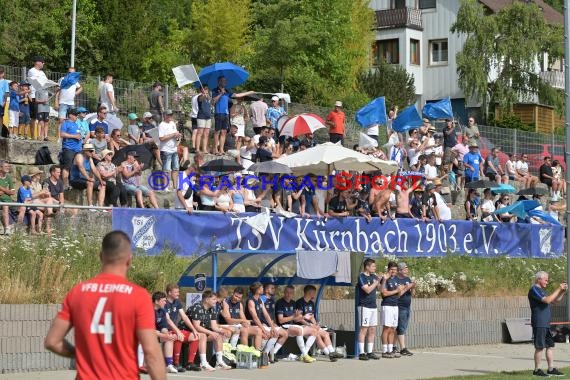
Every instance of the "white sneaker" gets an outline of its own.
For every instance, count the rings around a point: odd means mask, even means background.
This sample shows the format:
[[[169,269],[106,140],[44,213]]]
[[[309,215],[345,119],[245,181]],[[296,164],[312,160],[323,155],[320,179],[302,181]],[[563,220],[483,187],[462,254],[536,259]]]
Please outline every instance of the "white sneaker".
[[[206,364],[201,364],[200,366],[201,370],[206,371],[215,371],[216,369],[208,364],[209,363],[204,363]]]
[[[168,365],[166,369],[167,371],[167,373],[178,373],[178,371],[174,366],[174,365],[170,364],[172,365]]]
[[[218,363],[217,362],[216,369],[220,369],[227,370],[231,369],[232,367],[222,362]]]

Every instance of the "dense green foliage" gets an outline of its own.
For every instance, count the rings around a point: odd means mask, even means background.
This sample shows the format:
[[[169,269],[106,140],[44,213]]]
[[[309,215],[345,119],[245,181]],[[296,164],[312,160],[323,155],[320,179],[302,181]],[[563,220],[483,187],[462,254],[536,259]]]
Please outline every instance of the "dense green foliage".
[[[405,70],[402,66],[396,65],[391,65],[381,62],[376,68],[371,71],[362,73],[359,78],[359,86],[361,90],[371,98],[375,98],[381,96],[385,96],[387,109],[392,108],[396,106],[402,109],[415,101],[415,94],[414,77]]]

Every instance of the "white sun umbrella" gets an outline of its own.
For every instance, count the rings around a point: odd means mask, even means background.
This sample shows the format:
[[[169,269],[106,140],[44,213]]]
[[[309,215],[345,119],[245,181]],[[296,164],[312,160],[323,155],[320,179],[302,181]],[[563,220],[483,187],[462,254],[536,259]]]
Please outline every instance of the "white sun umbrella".
[[[317,175],[328,175],[335,171],[353,171],[364,172],[381,170],[385,175],[398,170],[398,164],[394,161],[381,160],[344,147],[341,145],[328,142],[275,160],[277,162],[289,166],[295,175],[301,175],[311,173]]]

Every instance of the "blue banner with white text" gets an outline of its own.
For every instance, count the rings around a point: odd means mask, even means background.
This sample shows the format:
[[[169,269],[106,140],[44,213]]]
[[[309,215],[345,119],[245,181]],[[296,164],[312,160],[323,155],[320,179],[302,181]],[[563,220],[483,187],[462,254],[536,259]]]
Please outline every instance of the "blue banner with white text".
[[[148,254],[156,254],[166,247],[182,256],[199,255],[215,249],[233,249],[278,251],[311,250],[346,250],[363,252],[367,255],[374,256],[381,254],[416,257],[442,256],[453,253],[484,257],[507,255],[511,257],[532,257],[537,258],[558,257],[563,254],[564,227],[545,224],[482,223],[457,220],[442,222],[419,222],[412,219],[398,219],[381,224],[378,217],[369,223],[358,217],[315,219],[298,217],[290,218],[272,215],[264,233],[260,233],[259,220],[250,220],[257,214],[205,213],[189,214],[185,212],[170,210],[132,209],[113,209],[113,229],[125,231],[132,239],[134,248],[141,249]]]

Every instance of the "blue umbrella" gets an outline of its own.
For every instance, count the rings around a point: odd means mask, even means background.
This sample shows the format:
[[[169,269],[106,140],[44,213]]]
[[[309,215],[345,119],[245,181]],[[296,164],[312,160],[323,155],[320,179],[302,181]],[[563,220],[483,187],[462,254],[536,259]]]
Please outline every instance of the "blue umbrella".
[[[226,88],[232,88],[242,84],[249,78],[249,73],[239,66],[230,62],[222,62],[213,64],[202,69],[199,74],[199,78],[202,83],[207,85],[212,89],[218,87],[218,77],[223,76],[227,79]]]
[[[384,97],[380,97],[373,100],[369,103],[360,109],[356,112],[355,117],[356,122],[364,128],[368,127],[374,124],[386,124],[387,120],[386,112],[385,99]]]
[[[526,200],[524,201],[518,201],[513,204],[499,209],[495,211],[495,214],[499,214],[508,213],[515,215],[523,220],[527,216],[529,211],[534,209],[540,206],[540,203],[534,200]]]
[[[496,194],[511,193],[515,193],[518,191],[512,185],[506,184],[501,184],[498,186],[490,188],[491,191]]]
[[[81,72],[70,72],[63,78],[60,84],[60,88],[63,89],[67,89],[78,82],[79,82],[81,76]]]
[[[426,104],[423,109],[423,114],[427,117],[431,119],[438,119],[453,118],[453,111],[451,105],[450,98],[446,98],[439,101]]]
[[[416,105],[410,105],[405,109],[401,112],[397,116],[392,123],[392,129],[397,132],[404,132],[418,127],[422,125],[423,123],[422,119],[419,115],[415,106]]]

